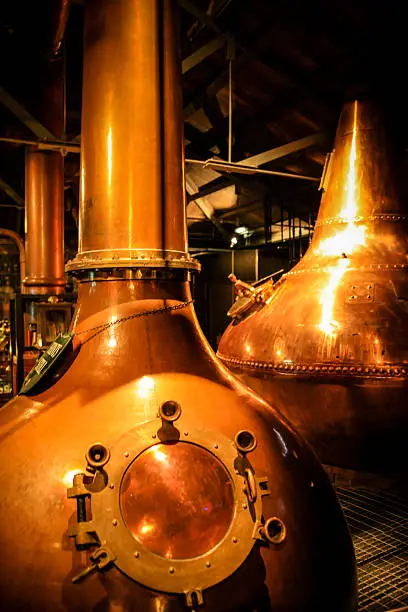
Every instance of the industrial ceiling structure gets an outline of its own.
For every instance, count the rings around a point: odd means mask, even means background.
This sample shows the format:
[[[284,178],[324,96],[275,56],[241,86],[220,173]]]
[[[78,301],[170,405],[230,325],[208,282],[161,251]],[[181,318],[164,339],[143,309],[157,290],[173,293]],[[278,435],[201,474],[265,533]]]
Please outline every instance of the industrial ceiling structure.
[[[367,92],[383,99],[398,154],[396,163],[404,192],[405,151],[408,133],[403,111],[406,95],[395,58],[403,58],[403,7],[398,3],[380,7],[366,0],[334,2],[292,0],[272,2],[268,0],[180,0],[186,172],[187,215],[190,249],[262,247],[289,249],[297,241],[300,256],[309,239],[320,199],[319,186],[327,153],[331,149],[337,117],[346,97]],[[76,251],[79,187],[79,157],[81,138],[81,93],[83,38],[83,7],[81,2],[43,0],[37,3],[3,2],[0,11],[0,46],[2,57],[0,80],[0,202],[3,227],[24,233],[24,149],[27,144],[36,143],[41,147],[60,149],[65,157],[65,231],[67,258]],[[58,141],[38,117],[39,96],[49,64],[59,58],[65,65],[65,138]]]

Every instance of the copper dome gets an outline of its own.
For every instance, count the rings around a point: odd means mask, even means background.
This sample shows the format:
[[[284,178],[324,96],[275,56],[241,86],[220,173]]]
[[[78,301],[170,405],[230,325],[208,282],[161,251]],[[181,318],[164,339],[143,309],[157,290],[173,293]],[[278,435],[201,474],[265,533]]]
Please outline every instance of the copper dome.
[[[354,101],[345,105],[339,123],[334,148],[325,181],[327,186],[323,196],[312,242],[303,259],[274,286],[264,285],[264,301],[254,302],[240,319],[236,318],[223,335],[217,354],[233,371],[242,374],[246,382],[266,398],[273,399],[274,404],[310,442],[324,463],[371,472],[394,474],[405,469],[404,433],[408,424],[407,412],[404,408],[408,382],[408,313],[406,304],[408,288],[408,249],[407,216],[400,205],[394,184],[388,156],[387,142],[378,107],[367,102]]]

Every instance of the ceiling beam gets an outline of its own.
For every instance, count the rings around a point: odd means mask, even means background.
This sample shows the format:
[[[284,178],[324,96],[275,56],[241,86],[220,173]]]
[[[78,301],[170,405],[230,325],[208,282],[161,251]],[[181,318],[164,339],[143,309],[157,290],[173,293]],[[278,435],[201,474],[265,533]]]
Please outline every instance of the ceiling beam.
[[[5,181],[1,178],[0,179],[0,189],[6,193],[12,200],[21,207],[24,207],[25,203],[23,198]]]
[[[216,179],[199,188],[198,192],[188,194],[187,199],[187,204],[191,202],[195,201],[199,198],[205,197],[215,193],[230,186],[234,184],[233,180],[229,178],[220,177]]]
[[[40,139],[56,140],[55,136],[27,111],[23,105],[22,105],[16,100],[0,85],[0,102],[10,110],[20,121]]]
[[[182,74],[186,73],[200,63],[210,56],[225,45],[229,35],[221,34],[198,49],[186,58],[182,60]]]
[[[325,133],[318,133],[313,135],[290,142],[286,144],[247,158],[245,158],[235,163],[238,165],[249,166],[256,167],[256,168],[286,156],[290,154],[304,149],[310,146],[323,141],[325,137]]]

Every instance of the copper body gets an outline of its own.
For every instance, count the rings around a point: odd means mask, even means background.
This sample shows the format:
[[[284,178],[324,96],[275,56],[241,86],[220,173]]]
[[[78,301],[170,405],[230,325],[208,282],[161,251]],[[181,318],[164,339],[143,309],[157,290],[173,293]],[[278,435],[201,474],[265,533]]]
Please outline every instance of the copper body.
[[[32,147],[26,147],[25,203],[26,208],[25,217],[26,273],[24,281],[25,292],[35,294],[63,293],[65,283],[64,268],[64,163],[62,155],[58,152],[40,151]],[[44,89],[38,103],[42,105],[37,111],[41,121],[57,138],[61,138],[63,130],[63,96],[62,59],[57,59],[49,66]]]
[[[279,516],[285,524],[288,536],[279,546],[255,546],[239,569],[204,593],[203,612],[243,611],[306,612],[331,608],[330,612],[350,612],[355,609],[355,578],[352,545],[336,498],[324,471],[309,448],[269,405],[238,382],[213,354],[198,325],[191,303],[180,310],[139,317],[133,315],[191,301],[190,290],[185,271],[154,269],[148,272],[140,268],[82,274],[76,311],[72,323],[74,346],[52,377],[34,395],[17,397],[0,412],[0,544],[4,561],[0,575],[0,608],[6,610],[145,612],[181,612],[187,610],[185,597],[151,590],[125,576],[114,567],[75,585],[70,581],[87,563],[87,554],[76,550],[67,530],[76,515],[75,502],[66,498],[75,473],[83,470],[85,450],[97,440],[109,447],[137,426],[157,418],[158,407],[168,400],[177,402],[198,427],[205,427],[232,440],[239,430],[250,429],[259,442],[251,457],[255,473],[267,476],[272,494],[264,498],[263,510],[266,516]],[[157,554],[166,554],[166,544],[173,547],[175,556],[195,556],[213,544],[214,533],[222,538],[230,519],[231,492],[224,474],[202,452],[185,455],[186,446],[177,444],[139,455],[122,488],[122,511],[130,532],[149,540]],[[86,6],[86,50],[113,35],[117,43],[116,66],[121,71],[132,49],[122,43],[128,30],[146,38],[175,16],[172,0],[91,0]],[[126,112],[114,114],[113,131],[123,134],[121,121],[129,128],[124,144],[138,149],[139,141],[149,146],[150,113],[156,115],[156,108],[144,94],[142,79],[139,90],[146,122],[130,124]],[[167,204],[163,193],[159,203],[140,187],[128,211],[129,237],[133,236],[136,219],[144,224],[145,200],[153,202],[152,224],[158,214],[165,229],[174,222],[163,217]],[[101,228],[83,199],[81,244],[97,244],[107,249],[115,244],[113,235],[106,233],[103,242],[98,233]],[[152,66],[159,53],[154,36],[140,57],[136,53],[128,67],[129,87],[134,88],[140,63]],[[83,176],[90,200],[97,203],[98,182],[93,175],[101,170],[92,164]],[[97,91],[105,90],[97,81],[108,78],[103,64],[111,60],[102,55],[95,64]],[[162,181],[174,161],[171,155],[159,179],[158,158],[152,160],[151,175]],[[176,218],[182,219],[184,203],[179,188],[171,205]],[[174,38],[166,42],[166,67],[176,62]],[[171,468],[164,479],[157,453],[171,456]],[[211,504],[211,518],[206,521],[196,514],[201,503]],[[185,249],[185,221],[178,227],[177,248]],[[148,490],[138,490],[137,473],[147,474]],[[141,185],[149,182],[145,165],[134,177]],[[116,203],[115,212],[121,219],[122,203]],[[139,521],[148,519],[148,530],[141,529]],[[140,496],[140,504],[133,504],[132,492]],[[126,110],[128,99],[119,96]],[[157,248],[154,239],[145,246]],[[92,115],[85,119],[93,125]],[[109,328],[97,327],[110,322]]]
[[[376,473],[396,473],[405,471],[406,462],[404,437],[408,421],[405,405],[408,383],[408,310],[407,216],[402,210],[393,184],[385,137],[378,110],[368,103],[355,101],[346,105],[340,118],[332,160],[312,242],[303,259],[278,283],[266,305],[255,308],[242,320],[229,326],[219,345],[218,355],[233,371],[242,374],[246,382],[266,398],[273,398],[276,406],[310,442],[324,463]]]

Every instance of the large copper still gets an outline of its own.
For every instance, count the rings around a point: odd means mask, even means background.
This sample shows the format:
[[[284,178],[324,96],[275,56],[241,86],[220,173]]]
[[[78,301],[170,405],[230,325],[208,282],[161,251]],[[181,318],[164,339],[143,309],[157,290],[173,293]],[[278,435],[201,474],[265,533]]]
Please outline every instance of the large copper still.
[[[0,608],[5,610],[178,612],[183,610],[305,612],[328,609],[332,612],[349,612],[355,608],[355,580],[352,546],[340,508],[325,473],[310,450],[274,410],[235,379],[216,359],[199,328],[191,301],[188,274],[196,265],[187,254],[182,167],[181,92],[176,48],[175,11],[173,0],[89,0],[85,6],[85,57],[84,61],[82,187],[79,254],[68,266],[80,276],[79,296],[70,338],[58,339],[29,376],[22,394],[0,411],[0,543],[3,559],[0,575]]]
[[[221,339],[218,355],[233,371],[242,374],[246,382],[266,398],[272,398],[276,406],[310,442],[323,462],[330,465],[395,476],[406,469],[405,434],[408,423],[408,413],[405,408],[408,374],[408,297],[407,254],[408,250],[407,217],[402,210],[393,182],[385,134],[379,110],[373,103],[355,101],[345,105],[339,123],[334,148],[325,181],[327,186],[323,196],[312,242],[303,259],[277,283],[260,285],[250,296],[251,288],[233,305],[234,320]]]

